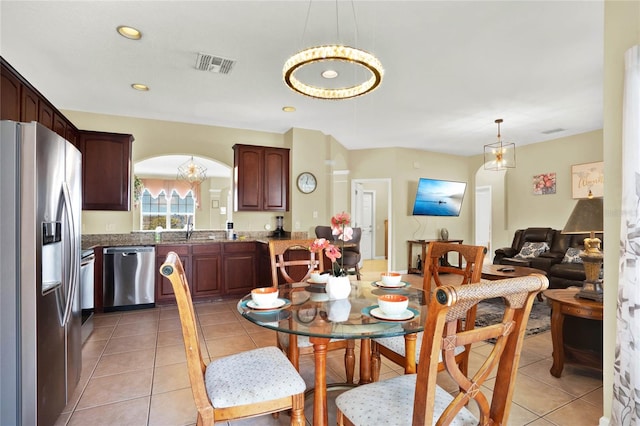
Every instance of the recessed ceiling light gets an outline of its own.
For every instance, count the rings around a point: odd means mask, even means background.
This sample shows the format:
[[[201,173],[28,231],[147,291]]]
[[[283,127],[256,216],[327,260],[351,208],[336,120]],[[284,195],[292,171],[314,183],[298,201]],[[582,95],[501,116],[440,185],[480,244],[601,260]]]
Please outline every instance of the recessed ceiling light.
[[[281,109],[285,112],[295,112],[296,110],[296,108],[292,106],[285,106]]]
[[[332,79],[337,77],[338,75],[337,71],[331,69],[327,69],[329,70],[326,70],[321,73],[322,77],[326,78],[327,79]]]
[[[131,87],[136,90],[141,91],[149,91],[149,87],[143,84],[135,83],[130,85],[132,86]]]
[[[118,26],[117,28],[117,32],[122,36],[126,38],[134,40],[138,40],[141,39],[142,35],[140,31],[132,27],[126,26]]]

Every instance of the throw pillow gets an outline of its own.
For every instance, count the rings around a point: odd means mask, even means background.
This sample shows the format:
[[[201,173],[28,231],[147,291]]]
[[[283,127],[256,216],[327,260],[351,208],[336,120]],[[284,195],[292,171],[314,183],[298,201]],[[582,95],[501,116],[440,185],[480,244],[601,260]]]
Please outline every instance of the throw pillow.
[[[562,263],[583,263],[583,261],[579,256],[581,250],[577,248],[569,247],[571,248],[568,248],[562,261]]]
[[[538,256],[549,249],[548,243],[544,242],[525,242],[522,247],[520,252],[513,257],[523,259],[533,258]]]

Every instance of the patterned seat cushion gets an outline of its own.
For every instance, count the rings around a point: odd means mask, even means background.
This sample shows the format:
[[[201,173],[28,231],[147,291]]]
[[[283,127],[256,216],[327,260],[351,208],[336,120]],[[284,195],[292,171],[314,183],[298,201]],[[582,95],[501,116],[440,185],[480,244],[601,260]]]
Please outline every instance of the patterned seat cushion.
[[[283,353],[277,347],[265,347],[236,354],[210,362],[206,369],[205,376],[206,389],[213,406],[217,408],[230,407],[277,399],[304,392],[306,388],[304,381]]]
[[[387,380],[357,387],[343,393],[336,398],[336,405],[348,419],[356,425],[368,426],[372,425],[383,426],[411,425],[414,402],[414,395],[417,375],[409,374],[400,376]],[[453,397],[439,386],[437,386],[435,400],[433,425]],[[456,426],[477,425],[479,420],[467,409],[463,408],[451,424]]]
[[[580,257],[581,250],[577,248],[571,247],[569,247],[566,252],[561,262],[562,263],[583,263],[583,261]]]
[[[388,348],[394,352],[399,354],[404,357],[406,356],[405,347],[405,341],[404,336],[393,336],[395,337],[390,337],[374,339],[378,344]],[[419,359],[423,336],[422,332],[417,333],[416,346],[416,361]],[[465,350],[464,346],[455,347],[454,354],[457,355],[461,353]],[[442,356],[440,353],[440,361],[442,360]]]
[[[519,253],[514,256],[515,258],[522,259],[534,258],[545,252],[549,250],[549,245],[545,242],[525,242],[522,247]]]

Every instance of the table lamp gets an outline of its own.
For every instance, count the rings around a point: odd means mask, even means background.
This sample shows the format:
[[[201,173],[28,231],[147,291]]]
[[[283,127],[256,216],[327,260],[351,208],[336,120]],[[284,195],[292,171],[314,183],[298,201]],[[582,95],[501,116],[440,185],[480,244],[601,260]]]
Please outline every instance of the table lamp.
[[[586,279],[577,297],[603,302],[603,290],[602,286],[603,282],[600,278],[600,272],[603,260],[603,254],[600,248],[601,240],[595,237],[595,233],[603,233],[603,198],[593,198],[590,191],[589,198],[579,200],[575,206],[562,232],[564,234],[577,234],[588,233],[591,235],[584,239],[584,250],[580,253],[580,257],[583,261]]]

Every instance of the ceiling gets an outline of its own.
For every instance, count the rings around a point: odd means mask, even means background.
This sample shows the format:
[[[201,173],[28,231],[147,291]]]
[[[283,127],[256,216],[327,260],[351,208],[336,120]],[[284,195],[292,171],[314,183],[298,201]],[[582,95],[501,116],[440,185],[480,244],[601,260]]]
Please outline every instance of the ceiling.
[[[497,130],[494,120],[503,117],[502,140],[522,145],[602,129],[603,65],[603,1],[317,1],[117,1],[1,1],[1,55],[58,108],[63,109],[284,133],[292,127],[318,130],[332,136],[349,149],[404,147],[466,156],[483,153],[483,145],[495,141]],[[351,100],[329,101],[304,97],[284,86],[281,68],[288,57],[304,48],[338,41],[371,52],[379,58],[385,69],[384,81],[375,92]],[[224,75],[195,69],[198,51],[237,61],[229,74]],[[132,41],[117,35],[117,25],[131,25],[142,31],[142,40]],[[130,89],[133,82],[150,86],[148,93]],[[282,112],[283,106],[295,106],[296,113]],[[309,69],[306,76],[313,80],[317,70]],[[353,73],[347,68],[340,75]]]

